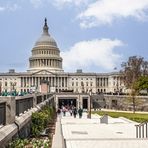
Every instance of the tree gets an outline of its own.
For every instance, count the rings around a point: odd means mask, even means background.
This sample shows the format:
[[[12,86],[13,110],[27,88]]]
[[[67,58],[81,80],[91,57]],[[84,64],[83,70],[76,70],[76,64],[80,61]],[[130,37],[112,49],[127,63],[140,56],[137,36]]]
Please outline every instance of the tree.
[[[147,96],[148,94],[148,75],[144,75],[146,76],[141,76],[137,81],[136,83],[135,81],[135,86],[134,86],[137,91],[138,89],[139,93],[141,90],[146,90],[147,92]]]
[[[127,62],[123,62],[121,66],[122,66],[122,68],[121,72],[124,79],[123,79],[125,87],[128,89],[130,89],[130,97],[132,101],[133,107],[133,112],[135,112],[136,108],[136,103],[135,105],[136,99],[135,101],[136,97],[135,97],[138,93],[138,89],[137,89],[135,84],[141,76],[147,76],[148,74],[148,62],[143,60],[145,59],[142,57],[132,56],[131,58],[130,56]]]
[[[148,61],[143,61],[142,66],[143,76],[148,76]]]

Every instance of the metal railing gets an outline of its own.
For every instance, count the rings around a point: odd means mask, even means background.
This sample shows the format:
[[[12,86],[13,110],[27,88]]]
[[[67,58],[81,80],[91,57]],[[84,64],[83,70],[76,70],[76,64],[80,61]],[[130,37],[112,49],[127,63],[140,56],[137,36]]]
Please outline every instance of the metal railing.
[[[0,103],[0,125],[5,125],[6,121],[6,103],[4,102],[5,103]]]
[[[148,138],[148,121],[146,121],[139,124],[140,125],[135,125],[136,127],[136,138]]]

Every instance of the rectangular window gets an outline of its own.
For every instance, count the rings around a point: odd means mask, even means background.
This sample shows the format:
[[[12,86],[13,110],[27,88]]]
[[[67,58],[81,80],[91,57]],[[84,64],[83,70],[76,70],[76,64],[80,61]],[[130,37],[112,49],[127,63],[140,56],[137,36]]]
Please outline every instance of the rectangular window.
[[[5,82],[5,86],[7,86],[7,82]]]
[[[86,86],[88,86],[88,82],[86,82]]]
[[[92,83],[91,81],[90,86],[93,86],[93,82]]]
[[[72,86],[74,86],[74,82],[72,82]]]

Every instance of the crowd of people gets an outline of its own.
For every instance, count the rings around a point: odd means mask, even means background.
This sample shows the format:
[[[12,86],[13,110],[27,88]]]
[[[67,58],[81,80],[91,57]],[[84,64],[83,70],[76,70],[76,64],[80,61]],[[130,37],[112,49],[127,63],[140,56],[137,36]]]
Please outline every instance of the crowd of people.
[[[78,110],[75,106],[61,106],[61,108],[58,108],[57,113],[59,115],[63,114],[63,116],[67,116],[66,115],[69,111],[70,116],[74,116],[75,119],[78,113],[80,119],[81,117],[82,119],[83,111],[83,110],[80,106]]]

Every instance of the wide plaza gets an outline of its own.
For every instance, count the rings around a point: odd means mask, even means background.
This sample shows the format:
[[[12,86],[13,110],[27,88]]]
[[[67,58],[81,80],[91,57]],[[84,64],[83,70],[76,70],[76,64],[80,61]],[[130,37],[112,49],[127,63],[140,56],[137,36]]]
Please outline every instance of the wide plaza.
[[[87,118],[87,113],[83,113],[83,115],[82,119],[79,119],[79,117],[75,118],[67,113],[66,117],[62,115],[58,117],[56,127],[56,131],[54,137],[53,144],[53,148],[60,148],[59,142],[57,145],[57,141],[59,141],[59,137],[58,128],[62,127],[61,128],[62,133],[64,141],[64,144],[66,148],[147,148],[148,146],[147,139],[137,139],[136,136],[136,129],[135,125],[139,124],[138,123],[127,119],[122,117],[118,118],[116,118],[108,117],[108,124],[104,123],[100,123],[102,117],[97,114],[92,114],[90,119]]]

